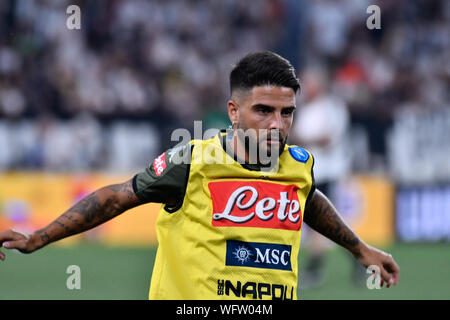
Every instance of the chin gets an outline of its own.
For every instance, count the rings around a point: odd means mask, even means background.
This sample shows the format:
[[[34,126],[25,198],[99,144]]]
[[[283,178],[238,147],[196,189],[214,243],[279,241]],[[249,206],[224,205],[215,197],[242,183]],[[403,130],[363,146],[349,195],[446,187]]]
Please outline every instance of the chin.
[[[284,144],[282,144],[282,145],[274,147],[270,146],[265,146],[261,147],[261,154],[263,155],[267,155],[267,157],[272,157],[272,155],[275,155],[280,156],[282,152],[284,149]]]

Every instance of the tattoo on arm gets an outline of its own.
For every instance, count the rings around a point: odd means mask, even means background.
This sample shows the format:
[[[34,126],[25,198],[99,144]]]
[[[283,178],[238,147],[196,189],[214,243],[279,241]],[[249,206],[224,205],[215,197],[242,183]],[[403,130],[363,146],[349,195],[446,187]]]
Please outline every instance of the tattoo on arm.
[[[109,189],[115,192],[120,192],[126,195],[128,199],[128,200],[132,200],[137,197],[136,196],[132,187],[131,182],[127,182],[122,184],[117,184],[108,186]]]
[[[308,224],[313,229],[338,244],[345,247],[350,250],[355,254],[359,253],[355,247],[361,242],[355,234],[342,219],[330,201],[320,191],[316,190],[311,198],[305,211],[304,222]]]
[[[89,224],[93,221],[95,215],[99,213],[102,207],[102,206],[99,201],[96,192],[94,192],[89,195],[81,200],[72,207],[66,212],[72,212],[77,213],[83,217],[85,222]]]
[[[85,223],[89,224],[97,222],[97,221],[104,222],[121,213],[139,204],[138,199],[135,194],[130,181],[121,184],[110,185],[90,194],[90,195],[80,201],[67,211],[67,213],[77,213],[83,218]]]
[[[108,186],[100,189],[90,194],[78,202],[54,221],[47,227],[36,232],[40,237],[41,241],[45,244],[85,231],[105,222],[127,210],[142,203],[136,196],[132,187],[131,180],[124,183]]]
[[[35,233],[39,235],[40,238],[43,243],[47,243],[48,242],[50,238],[46,231],[44,230],[46,229],[39,229],[41,230],[37,230]]]

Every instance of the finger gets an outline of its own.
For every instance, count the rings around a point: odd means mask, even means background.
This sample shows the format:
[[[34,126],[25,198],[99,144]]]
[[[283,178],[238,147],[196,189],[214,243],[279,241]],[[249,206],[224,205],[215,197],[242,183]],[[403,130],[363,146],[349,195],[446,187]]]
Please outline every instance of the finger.
[[[399,275],[398,273],[394,273],[393,275],[392,273],[392,285],[397,285],[399,279]]]
[[[383,283],[385,283],[387,288],[391,288],[389,287],[392,286],[396,284],[396,281],[394,277],[388,273],[388,280],[384,279],[386,280],[381,280],[382,282],[381,286],[383,286]]]
[[[399,278],[399,274],[398,274],[394,276],[394,285],[397,285]]]
[[[5,259],[5,255],[1,250],[0,252],[0,260],[4,261]]]
[[[389,256],[387,260],[385,263],[389,268],[392,273],[399,273],[400,269],[398,265],[395,261],[392,256]]]
[[[398,282],[400,269],[398,265],[392,257],[393,256],[389,255],[389,259],[384,263],[384,267],[390,275],[392,279],[392,284],[396,285],[397,283]]]
[[[393,282],[393,278],[389,272],[383,267],[381,268],[380,269],[380,274],[382,281],[382,285],[380,286],[383,286],[383,282],[385,282],[388,288]]]
[[[384,264],[384,267],[387,273],[387,275],[389,278],[388,282],[387,280],[386,283],[386,287],[389,288],[390,288],[391,284],[392,286],[394,282],[394,278],[393,275],[390,271],[392,270],[389,263],[388,264]],[[392,260],[391,255],[389,255],[389,259]]]
[[[21,240],[25,239],[27,242],[30,238],[30,235],[26,233],[19,231],[13,230],[12,228],[12,230],[14,233],[14,239],[17,240]]]
[[[13,239],[14,232],[11,230],[5,230],[7,231],[0,232],[0,244],[1,246],[3,242],[7,240]]]
[[[13,240],[29,239],[29,235],[25,233],[19,231],[15,231],[15,230],[10,229],[0,233],[0,246],[1,246],[3,242]]]
[[[26,248],[26,241],[22,240],[16,240],[14,241],[7,241],[3,243],[3,247],[7,248],[8,249],[17,249],[22,250]]]

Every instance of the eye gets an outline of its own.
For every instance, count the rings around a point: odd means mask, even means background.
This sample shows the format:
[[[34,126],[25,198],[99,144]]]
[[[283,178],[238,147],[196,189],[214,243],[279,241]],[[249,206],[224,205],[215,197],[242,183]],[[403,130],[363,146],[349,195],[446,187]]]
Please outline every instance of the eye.
[[[268,114],[273,110],[269,107],[264,106],[261,106],[257,107],[257,112],[261,114],[265,114],[264,115]]]
[[[282,115],[289,116],[293,114],[295,109],[296,108],[285,108],[287,109],[283,109],[281,113]]]

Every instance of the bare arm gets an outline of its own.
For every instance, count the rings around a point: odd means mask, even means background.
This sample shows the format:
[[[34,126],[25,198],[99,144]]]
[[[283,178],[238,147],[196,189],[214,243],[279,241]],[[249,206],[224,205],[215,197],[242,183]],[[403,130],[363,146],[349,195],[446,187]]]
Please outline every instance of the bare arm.
[[[132,179],[124,183],[106,186],[95,191],[82,199],[46,227],[37,231],[30,235],[26,235],[12,230],[7,230],[0,233],[0,245],[10,249],[14,248],[19,250],[24,253],[29,253],[41,248],[50,243],[91,229],[119,215],[125,211],[142,203],[134,193],[132,185]],[[5,255],[0,251],[0,259],[4,261]]]
[[[305,211],[304,220],[311,228],[350,251],[359,262],[366,267],[370,265],[376,265],[380,267],[381,277],[389,286],[397,283],[399,275],[399,268],[396,262],[393,260],[391,255],[368,245],[361,240],[342,219],[336,209],[325,195],[318,190],[315,190],[311,198]]]
[[[336,243],[346,248],[354,255],[360,254],[361,241],[345,222],[344,222],[335,208],[326,196],[320,191],[316,189],[309,202],[305,211],[304,222],[313,229]]]

